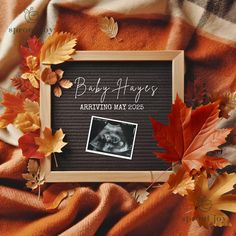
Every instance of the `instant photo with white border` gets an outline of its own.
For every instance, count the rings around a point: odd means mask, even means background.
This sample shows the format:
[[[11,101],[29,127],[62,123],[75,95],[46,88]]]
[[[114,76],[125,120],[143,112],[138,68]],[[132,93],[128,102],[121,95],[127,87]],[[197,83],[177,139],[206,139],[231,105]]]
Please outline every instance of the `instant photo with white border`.
[[[137,132],[138,124],[124,121],[107,118],[96,116],[91,116],[91,118],[89,130],[86,147],[86,152],[102,155],[121,158],[125,159],[132,160],[136,137]],[[100,121],[100,127],[98,128],[99,123]]]

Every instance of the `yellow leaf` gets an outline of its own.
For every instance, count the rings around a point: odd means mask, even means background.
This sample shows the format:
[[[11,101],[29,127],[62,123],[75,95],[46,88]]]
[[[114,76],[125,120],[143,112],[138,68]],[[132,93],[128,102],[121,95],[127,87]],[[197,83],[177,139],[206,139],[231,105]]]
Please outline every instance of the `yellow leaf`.
[[[188,194],[188,190],[194,190],[195,185],[195,181],[185,170],[181,168],[176,174],[171,174],[168,180],[168,183],[174,194],[179,194],[182,196],[184,196]]]
[[[208,185],[208,181],[207,177],[205,173],[204,173],[196,179],[195,191],[189,191],[189,200],[193,203],[195,211],[194,214],[195,219],[198,221],[199,225],[208,228],[212,226],[217,226],[221,227],[230,225],[230,221],[227,215],[220,210],[223,210],[232,212],[236,212],[236,194],[225,194],[235,188],[233,187],[236,183],[236,173],[228,174],[223,174],[217,177],[217,178],[213,184],[209,189]]]
[[[39,88],[38,75],[35,73],[25,73],[21,75],[21,78],[26,79],[28,79],[34,88]]]
[[[61,97],[62,93],[62,91],[60,87],[58,86],[54,88],[54,95],[57,97]]]
[[[67,89],[71,88],[73,85],[73,83],[69,80],[68,80],[62,79],[64,80],[60,80],[59,83],[62,88]]]
[[[36,174],[39,168],[39,165],[37,161],[32,159],[29,159],[27,167],[28,172],[32,174]]]
[[[113,17],[107,18],[109,17],[104,17],[100,19],[99,23],[101,31],[103,31],[108,37],[112,39],[113,38],[115,38],[118,33],[118,26],[117,22],[114,21]]]
[[[74,48],[76,44],[76,39],[72,34],[63,32],[59,33],[57,32],[47,38],[43,45],[41,49],[40,60],[42,64],[58,64],[68,60],[71,58],[71,54],[74,53],[75,49]]]
[[[148,199],[148,197],[150,193],[146,191],[148,190],[145,188],[141,188],[139,189],[138,189],[134,191],[133,191],[130,193],[132,197],[133,196],[137,202],[141,204]]]
[[[23,173],[22,176],[26,181],[27,179],[26,186],[27,187],[33,190],[38,188],[39,186],[44,184],[44,176],[41,176],[40,171],[40,167],[37,161],[33,159],[30,159],[28,163],[28,173]]]
[[[32,71],[37,71],[39,68],[39,63],[38,58],[31,55],[32,56],[28,56],[26,59],[26,62],[28,67],[30,70],[30,71],[34,72]]]
[[[24,104],[23,104],[25,112],[29,112],[29,113],[31,112],[35,114],[39,114],[39,106],[38,102],[32,101],[31,100],[27,98],[24,102]]]
[[[65,135],[62,130],[62,129],[57,130],[55,134],[53,136],[52,134],[52,130],[46,127],[43,133],[43,137],[36,137],[35,139],[35,143],[40,146],[39,147],[38,152],[43,153],[46,157],[52,154],[53,153],[61,153],[62,151],[61,149],[68,143],[63,142]]]
[[[20,129],[23,133],[27,133],[36,131],[36,130],[40,129],[40,119],[38,114],[34,114],[33,112],[26,112],[24,113],[19,113],[16,118],[14,122],[15,126]]]

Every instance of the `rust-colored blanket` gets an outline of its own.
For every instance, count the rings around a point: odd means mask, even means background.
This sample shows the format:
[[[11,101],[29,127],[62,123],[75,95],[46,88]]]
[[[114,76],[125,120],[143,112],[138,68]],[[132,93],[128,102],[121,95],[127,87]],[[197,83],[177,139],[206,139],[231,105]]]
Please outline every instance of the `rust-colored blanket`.
[[[232,1],[211,1],[185,0],[181,1],[151,0],[139,0],[135,1],[119,0],[82,1],[36,0],[29,6],[30,0],[12,1],[2,0],[0,9],[1,31],[0,76],[2,81],[1,88],[10,89],[8,81],[19,61],[18,49],[20,44],[25,44],[26,39],[32,34],[44,37],[52,31],[65,31],[74,33],[78,39],[78,50],[150,50],[181,49],[185,50],[186,68],[186,81],[199,79],[205,84],[207,89],[215,92],[236,91],[236,4]],[[44,186],[42,197],[38,198],[37,193],[32,193],[26,189],[21,174],[26,171],[27,162],[19,152],[17,148],[5,143],[15,144],[13,140],[0,131],[0,138],[6,142],[0,142],[0,235],[6,236],[19,235],[25,236],[50,235],[73,235],[86,236],[99,235],[120,236],[129,235],[133,236],[186,235],[218,235],[231,236],[236,235],[236,215],[231,215],[232,227],[208,230],[198,226],[197,222],[192,220],[192,206],[181,197],[170,193],[166,185],[153,189],[151,195],[142,205],[138,205],[128,191],[130,185],[109,183],[95,184],[53,184]],[[119,23],[118,39],[109,39],[99,28],[97,20],[101,15],[114,17]],[[30,22],[25,11],[31,8],[37,13],[37,18]],[[30,30],[20,30],[26,28]]]

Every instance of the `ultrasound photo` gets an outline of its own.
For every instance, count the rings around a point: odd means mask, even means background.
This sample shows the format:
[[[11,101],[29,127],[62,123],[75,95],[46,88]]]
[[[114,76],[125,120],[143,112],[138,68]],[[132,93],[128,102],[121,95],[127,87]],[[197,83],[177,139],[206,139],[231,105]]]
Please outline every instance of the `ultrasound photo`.
[[[88,152],[115,157],[117,157],[131,160],[132,158],[137,130],[138,125],[134,123],[110,119],[94,116],[92,116],[90,126],[87,143],[86,150]]]

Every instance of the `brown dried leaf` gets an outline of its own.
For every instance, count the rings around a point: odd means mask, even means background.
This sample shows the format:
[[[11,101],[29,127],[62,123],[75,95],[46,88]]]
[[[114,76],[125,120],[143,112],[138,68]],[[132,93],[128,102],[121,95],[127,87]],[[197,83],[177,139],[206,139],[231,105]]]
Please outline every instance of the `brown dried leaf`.
[[[57,82],[58,78],[56,73],[51,70],[51,68],[48,68],[48,67],[44,69],[41,74],[41,79],[44,83],[49,85],[53,85]]]
[[[71,88],[73,85],[73,84],[70,80],[62,79],[64,80],[60,80],[59,83],[62,88],[67,89]]]
[[[41,63],[44,64],[58,64],[68,60],[71,58],[71,54],[74,53],[75,49],[74,48],[76,44],[76,39],[72,34],[68,33],[61,32],[59,33],[57,32],[50,36],[49,36],[43,45],[41,49],[40,58]]]
[[[26,181],[27,179],[26,186],[27,187],[33,190],[38,188],[39,186],[44,184],[44,176],[41,176],[40,173],[40,167],[37,161],[33,159],[30,159],[28,163],[27,169],[28,167],[28,173],[26,173],[22,174],[22,176]]]
[[[60,87],[58,86],[56,87],[55,87],[53,91],[55,96],[57,97],[61,97],[62,95],[62,91]]]
[[[63,75],[64,75],[64,71],[60,69],[56,69],[58,70],[55,70],[55,72],[57,75],[59,80],[62,79]]]
[[[115,21],[113,17],[107,18],[109,17],[104,17],[100,19],[99,22],[100,27],[101,31],[105,33],[108,37],[112,39],[113,38],[115,38],[118,33],[118,23],[116,22]]]

